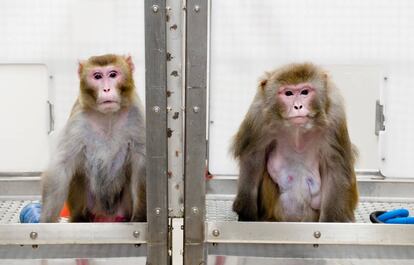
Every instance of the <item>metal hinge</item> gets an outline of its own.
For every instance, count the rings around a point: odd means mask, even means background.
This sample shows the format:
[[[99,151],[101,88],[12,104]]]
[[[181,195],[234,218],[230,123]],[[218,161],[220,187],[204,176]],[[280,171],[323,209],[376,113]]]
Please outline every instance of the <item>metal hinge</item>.
[[[54,112],[54,106],[49,100],[47,101],[49,113],[49,123],[48,134],[51,134],[54,130],[55,121]]]
[[[385,126],[384,121],[385,121],[384,110],[384,106],[379,103],[379,100],[377,100],[376,103],[376,112],[375,129],[375,133],[378,137],[380,131],[384,131],[385,130]]]

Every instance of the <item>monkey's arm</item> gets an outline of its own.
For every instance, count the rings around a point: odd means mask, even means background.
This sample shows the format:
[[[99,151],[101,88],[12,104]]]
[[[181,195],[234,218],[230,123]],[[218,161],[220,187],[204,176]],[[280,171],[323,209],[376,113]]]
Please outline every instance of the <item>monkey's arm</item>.
[[[68,161],[61,157],[57,157],[55,161],[51,163],[48,170],[43,174],[42,179],[42,207],[41,222],[58,222],[59,214],[67,197],[69,188],[70,182],[75,171],[75,163],[72,161]]]
[[[55,151],[52,155],[51,161],[47,170],[42,177],[42,212],[40,222],[58,222],[59,214],[67,197],[71,180],[78,167],[81,160],[81,152],[83,145],[78,132],[76,122],[71,121],[67,124],[62,135]]]
[[[256,105],[259,103],[253,103],[245,117],[234,139],[232,146],[232,151],[235,158],[238,159],[240,171],[239,170],[238,191],[233,205],[233,209],[239,216],[239,221],[254,221],[258,220],[258,194],[259,186],[263,178],[265,167],[265,149],[268,144],[267,142],[269,138],[263,135],[263,131],[267,131],[263,127],[263,121],[259,113],[259,109]],[[258,101],[261,105],[261,101],[256,98],[254,102]]]
[[[346,119],[342,119],[330,135],[328,151],[322,157],[321,166],[322,188],[322,197],[320,218],[319,222],[350,222],[354,221],[354,213],[358,200],[358,195],[356,179],[354,170],[355,154],[350,141],[345,120]]]
[[[145,168],[146,159],[144,154],[133,150],[131,156],[131,185],[132,209],[131,222],[146,222],[146,166]],[[141,149],[146,148],[142,147]]]
[[[238,183],[238,191],[235,200],[233,204],[233,210],[237,213],[239,217],[239,221],[257,221],[259,217],[258,214],[258,203],[257,205],[259,187],[263,177],[264,171],[264,167],[265,163],[263,154],[258,154],[254,153],[247,156],[240,157],[239,163],[240,165],[240,173]]]

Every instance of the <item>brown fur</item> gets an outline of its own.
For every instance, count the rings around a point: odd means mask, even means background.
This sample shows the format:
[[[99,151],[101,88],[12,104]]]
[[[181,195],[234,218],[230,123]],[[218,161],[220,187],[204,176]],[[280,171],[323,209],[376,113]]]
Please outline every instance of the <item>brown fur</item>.
[[[324,221],[336,221],[345,222],[354,220],[354,213],[358,200],[358,196],[354,165],[356,155],[349,138],[346,122],[346,117],[341,97],[338,93],[337,89],[323,70],[312,64],[306,63],[288,65],[274,71],[266,73],[259,83],[256,95],[233,141],[232,148],[233,155],[239,162],[240,172],[237,196],[233,205],[233,210],[239,214],[239,220],[246,221],[262,220],[269,221],[283,221],[283,214],[278,204],[279,192],[278,185],[272,181],[267,172],[266,166],[269,147],[277,147],[277,135],[284,122],[282,118],[283,107],[276,98],[277,92],[280,86],[290,84],[309,83],[316,88],[316,97],[311,106],[316,113],[313,119],[315,129],[323,132],[324,141],[320,151],[319,164],[322,186],[322,196],[321,211],[315,220]]]

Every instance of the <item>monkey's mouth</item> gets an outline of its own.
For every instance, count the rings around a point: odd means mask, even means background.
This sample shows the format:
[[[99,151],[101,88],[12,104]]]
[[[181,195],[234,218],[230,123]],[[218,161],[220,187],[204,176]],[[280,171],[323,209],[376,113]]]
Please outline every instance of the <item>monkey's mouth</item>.
[[[291,123],[296,124],[302,124],[306,123],[309,119],[309,117],[307,116],[297,116],[293,117],[290,117],[289,120]]]
[[[99,103],[100,105],[113,104],[118,104],[118,102],[114,100],[105,100],[107,101],[103,101]]]

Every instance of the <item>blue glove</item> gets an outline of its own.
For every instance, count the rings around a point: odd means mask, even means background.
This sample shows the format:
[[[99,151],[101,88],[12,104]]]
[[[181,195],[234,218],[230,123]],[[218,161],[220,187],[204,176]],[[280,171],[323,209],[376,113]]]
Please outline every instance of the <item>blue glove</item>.
[[[379,221],[383,222],[387,222],[387,220],[388,220],[399,217],[408,217],[409,213],[410,212],[406,209],[396,209],[398,210],[394,210],[386,212],[382,214],[377,217]]]

